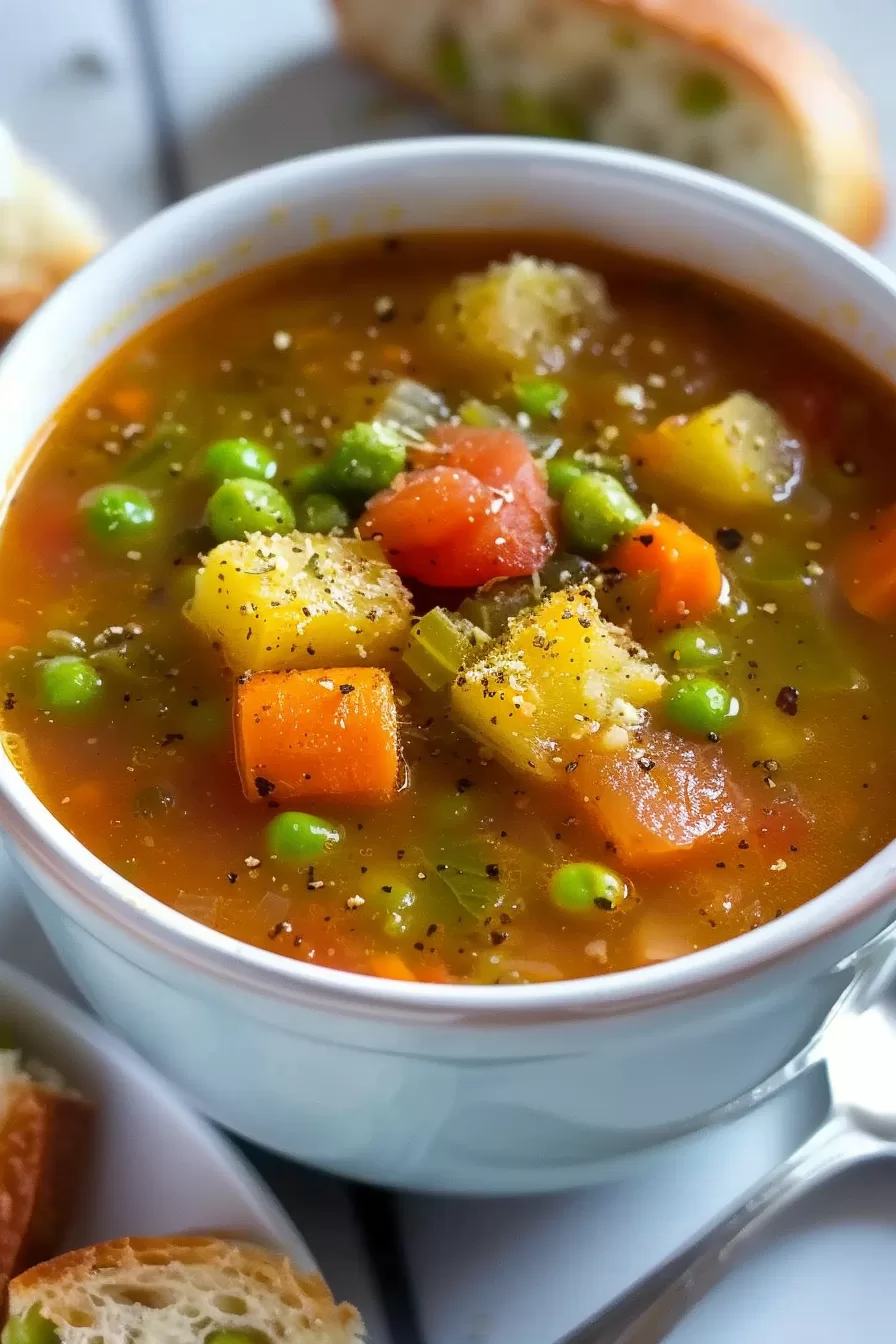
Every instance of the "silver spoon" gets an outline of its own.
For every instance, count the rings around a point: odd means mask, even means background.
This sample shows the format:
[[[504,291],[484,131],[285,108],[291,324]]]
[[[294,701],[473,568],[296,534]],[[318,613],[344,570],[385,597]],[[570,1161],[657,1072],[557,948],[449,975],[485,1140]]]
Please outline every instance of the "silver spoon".
[[[860,979],[835,1008],[824,1028],[804,1052],[800,1067],[826,1064],[832,1103],[827,1121],[787,1160],[747,1194],[743,1202],[587,1322],[563,1338],[560,1344],[660,1344],[695,1304],[715,1286],[770,1221],[816,1187],[855,1164],[875,1158],[896,1156],[896,1002],[878,996],[892,969],[892,936],[881,944],[877,968]],[[788,1064],[786,1073],[801,1071]]]

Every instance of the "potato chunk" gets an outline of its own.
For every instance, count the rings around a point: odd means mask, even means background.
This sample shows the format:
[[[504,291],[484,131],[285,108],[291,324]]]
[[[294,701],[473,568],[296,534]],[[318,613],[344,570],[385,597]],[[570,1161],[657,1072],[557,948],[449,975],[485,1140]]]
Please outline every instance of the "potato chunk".
[[[516,254],[508,263],[491,265],[484,273],[460,275],[449,289],[435,298],[429,313],[430,324],[445,341],[458,348],[462,356],[508,370],[558,370],[586,335],[602,328],[613,316],[602,278],[573,265],[561,265]]]
[[[230,541],[214,548],[197,574],[194,596],[184,609],[187,617],[221,648],[228,666],[236,673],[369,664],[387,666],[397,660],[408,639],[411,622],[411,598],[377,543],[295,532],[285,537],[255,534],[242,541]]]
[[[665,678],[621,629],[602,618],[593,586],[585,584],[552,594],[533,609],[511,619],[505,636],[491,645],[480,659],[463,669],[451,687],[451,707],[457,722],[512,769],[546,778],[563,769],[569,745],[601,733],[605,746],[628,747],[628,731],[642,722],[642,710],[660,697]]]
[[[638,440],[639,455],[649,476],[708,503],[736,509],[767,507],[788,498],[799,481],[802,467],[801,447],[773,408],[749,394],[741,391],[717,405],[705,409],[692,416],[667,417],[654,431]]]

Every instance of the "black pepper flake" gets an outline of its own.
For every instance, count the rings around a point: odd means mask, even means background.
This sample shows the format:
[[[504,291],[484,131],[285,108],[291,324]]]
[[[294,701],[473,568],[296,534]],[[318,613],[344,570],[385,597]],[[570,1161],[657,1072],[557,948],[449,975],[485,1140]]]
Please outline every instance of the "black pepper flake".
[[[655,766],[655,761],[649,757],[643,756],[637,757],[637,764],[645,773],[651,771]]]
[[[8,711],[14,709],[16,705],[16,698],[13,691],[8,691],[5,696],[3,708]]]
[[[776,708],[785,714],[792,717],[796,715],[798,710],[799,693],[797,689],[791,686],[784,685],[779,691],[775,701]]]
[[[643,534],[643,533],[637,536],[637,540],[646,548],[652,546],[655,539],[652,533]]]
[[[500,869],[498,864],[494,863],[487,863],[485,870],[487,876],[492,879],[498,879],[500,876]]]
[[[565,767],[565,773],[571,773],[577,769],[578,761],[570,761]]]
[[[718,529],[716,533],[716,539],[720,547],[727,551],[733,551],[738,549],[743,543],[743,535],[738,529],[731,527],[724,527]]]
[[[463,793],[470,788],[473,787],[473,781],[467,778],[459,778],[456,783],[457,790],[459,793]]]
[[[254,783],[257,791],[260,797],[265,798],[276,789],[275,783],[261,776],[255,778]]]
[[[184,734],[177,732],[170,732],[165,734],[160,746],[165,747],[177,741],[184,741]]]
[[[492,930],[489,935],[490,942],[494,945],[497,946],[503,943],[509,936],[506,931]]]
[[[351,692],[355,689],[354,685],[346,683],[339,685],[339,690],[343,695],[347,694]]]
[[[428,926],[426,932],[426,936],[431,937],[437,932],[438,928],[437,924],[432,924]]]
[[[234,872],[227,872],[226,876],[229,883],[234,884],[237,880],[238,873]]]

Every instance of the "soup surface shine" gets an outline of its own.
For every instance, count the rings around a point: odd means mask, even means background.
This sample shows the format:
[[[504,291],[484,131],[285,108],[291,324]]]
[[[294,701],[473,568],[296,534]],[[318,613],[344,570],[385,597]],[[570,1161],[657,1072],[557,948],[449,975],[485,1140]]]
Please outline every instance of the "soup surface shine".
[[[639,966],[701,949],[780,917],[843,877],[892,838],[896,750],[892,670],[896,646],[896,406],[892,394],[806,332],[704,282],[554,235],[403,236],[332,248],[259,272],[190,303],[125,346],[61,409],[14,496],[0,534],[2,713],[7,750],[41,800],[92,852],[161,901],[238,939],[314,964],[401,978],[500,985],[584,976]]]

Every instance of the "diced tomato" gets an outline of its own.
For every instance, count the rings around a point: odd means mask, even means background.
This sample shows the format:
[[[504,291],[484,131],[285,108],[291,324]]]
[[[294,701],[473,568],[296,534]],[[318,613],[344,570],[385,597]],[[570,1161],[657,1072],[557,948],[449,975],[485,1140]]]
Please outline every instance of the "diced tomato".
[[[613,849],[627,868],[646,871],[674,865],[698,856],[708,844],[745,827],[745,809],[717,748],[690,744],[669,731],[651,733],[639,747],[619,752],[594,752],[584,757],[569,778],[576,810]]]
[[[433,434],[435,450],[444,454],[440,463],[399,476],[390,488],[371,499],[358,525],[362,537],[380,539],[387,556],[400,573],[437,587],[473,587],[495,578],[528,575],[545,563],[555,548],[554,507],[541,474],[523,439],[511,430],[446,427]]]

